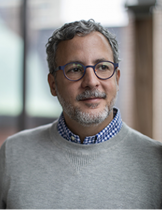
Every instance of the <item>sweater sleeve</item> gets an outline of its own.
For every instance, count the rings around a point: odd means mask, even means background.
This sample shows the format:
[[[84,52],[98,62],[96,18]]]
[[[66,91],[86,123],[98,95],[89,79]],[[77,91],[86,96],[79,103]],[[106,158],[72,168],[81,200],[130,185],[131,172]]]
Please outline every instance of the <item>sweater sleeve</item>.
[[[5,155],[5,142],[0,149],[0,209],[4,209],[6,208],[5,197],[4,199],[5,195],[5,191],[4,193],[5,189],[4,191],[5,187],[5,181],[6,173],[5,158],[6,160]]]

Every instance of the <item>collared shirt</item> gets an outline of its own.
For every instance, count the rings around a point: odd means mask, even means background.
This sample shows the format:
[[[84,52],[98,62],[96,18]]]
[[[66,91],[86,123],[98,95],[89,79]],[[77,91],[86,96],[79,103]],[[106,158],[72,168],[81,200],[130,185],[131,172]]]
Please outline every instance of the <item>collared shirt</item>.
[[[95,144],[103,142],[108,140],[116,135],[120,130],[122,126],[122,121],[119,109],[114,108],[113,110],[114,112],[114,117],[112,121],[101,131],[95,135],[93,136],[88,136],[84,139],[83,144],[87,144],[85,145],[91,144]],[[67,126],[64,119],[63,113],[62,113],[58,121],[58,125],[57,126],[59,134],[64,138],[69,141],[76,143],[81,143],[79,136],[72,133]]]

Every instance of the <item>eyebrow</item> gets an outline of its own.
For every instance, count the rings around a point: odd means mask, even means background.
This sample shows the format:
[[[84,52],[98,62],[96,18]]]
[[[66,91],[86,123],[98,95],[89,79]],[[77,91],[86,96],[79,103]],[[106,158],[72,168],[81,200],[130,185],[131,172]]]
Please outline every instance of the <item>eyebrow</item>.
[[[106,61],[111,61],[109,59],[101,58],[94,61],[94,63],[96,63]]]
[[[111,61],[109,60],[104,58],[100,58],[93,61],[94,66],[96,63],[97,63],[105,61]],[[84,63],[80,60],[70,60],[68,63],[76,62],[80,63],[84,65]],[[112,60],[111,62],[113,62]]]
[[[71,60],[67,63],[74,63],[75,62],[80,63],[84,65],[82,61],[78,60]]]

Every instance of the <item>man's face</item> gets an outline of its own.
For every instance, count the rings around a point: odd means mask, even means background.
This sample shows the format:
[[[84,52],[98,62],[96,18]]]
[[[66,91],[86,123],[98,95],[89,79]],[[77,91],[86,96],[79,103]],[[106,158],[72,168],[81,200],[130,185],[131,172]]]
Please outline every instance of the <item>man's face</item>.
[[[90,125],[105,124],[105,125],[111,121],[113,117],[112,109],[115,102],[115,100],[118,89],[120,74],[119,69],[114,76],[107,80],[102,80],[96,77],[92,68],[86,68],[86,73],[82,79],[78,81],[69,81],[64,75],[62,70],[58,70],[56,77],[56,82],[53,77],[50,73],[48,79],[50,85],[51,91],[54,96],[57,96],[63,108],[64,117],[67,124],[74,122],[81,124],[84,126]],[[110,61],[114,62],[113,57],[113,53],[111,48],[107,40],[101,33],[97,32],[93,32],[83,37],[75,36],[72,40],[63,41],[59,43],[56,56],[56,60],[57,66],[61,66],[66,64],[70,62],[79,62],[86,66],[89,65],[94,65],[100,61]]]

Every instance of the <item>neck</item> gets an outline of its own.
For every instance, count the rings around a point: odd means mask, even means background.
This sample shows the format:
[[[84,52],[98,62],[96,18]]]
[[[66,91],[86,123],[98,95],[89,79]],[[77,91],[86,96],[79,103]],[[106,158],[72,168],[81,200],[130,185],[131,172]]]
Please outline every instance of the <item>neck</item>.
[[[73,120],[66,115],[66,113],[64,113],[64,116],[67,127],[76,135],[78,135],[80,138],[82,144],[83,142],[85,138],[85,137],[90,136],[96,135],[98,133],[106,127],[113,119],[113,110],[112,110],[109,115],[104,121],[99,124],[87,125],[82,125],[74,120]]]

